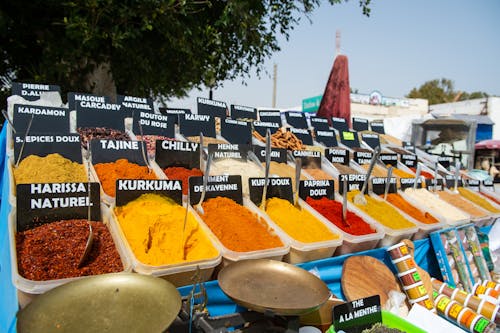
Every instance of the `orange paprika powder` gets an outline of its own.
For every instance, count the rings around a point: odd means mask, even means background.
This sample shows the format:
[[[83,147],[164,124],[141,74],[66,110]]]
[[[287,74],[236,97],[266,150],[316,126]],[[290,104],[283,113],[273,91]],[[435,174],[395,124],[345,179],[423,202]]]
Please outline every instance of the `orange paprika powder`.
[[[149,170],[147,166],[141,166],[137,164],[129,162],[127,159],[118,159],[116,162],[100,163],[94,165],[94,168],[103,188],[104,192],[111,197],[115,197],[116,193],[116,179],[157,179],[155,173]]]
[[[423,212],[409,203],[405,200],[398,194],[394,193],[387,193],[387,201],[418,221],[423,223],[430,224],[436,223],[439,221],[433,216],[427,212]],[[383,197],[383,195],[380,196]]]
[[[204,212],[201,216],[203,220],[224,246],[230,250],[238,252],[247,252],[274,248],[283,246],[282,241],[267,224],[265,221],[247,208],[226,197],[216,197],[204,201],[202,205]]]

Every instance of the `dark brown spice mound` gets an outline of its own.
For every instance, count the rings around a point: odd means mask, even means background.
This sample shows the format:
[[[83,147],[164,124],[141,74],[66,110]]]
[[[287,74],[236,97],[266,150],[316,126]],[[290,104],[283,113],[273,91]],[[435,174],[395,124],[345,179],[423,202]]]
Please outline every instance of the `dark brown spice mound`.
[[[92,250],[83,266],[78,268],[80,258],[84,251],[88,236],[89,229],[86,220],[67,220],[49,223],[16,234],[16,245],[19,274],[28,280],[40,281],[101,274],[123,271],[123,265],[110,233],[106,226],[101,222],[91,222],[93,230],[93,243]]]

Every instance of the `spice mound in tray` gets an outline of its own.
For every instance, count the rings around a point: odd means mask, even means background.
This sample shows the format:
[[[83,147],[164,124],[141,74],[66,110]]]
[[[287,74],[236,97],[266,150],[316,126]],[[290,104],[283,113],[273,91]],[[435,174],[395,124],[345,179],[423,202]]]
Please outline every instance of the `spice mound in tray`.
[[[83,127],[81,128],[77,128],[77,131],[80,136],[81,140],[82,147],[86,149],[88,148],[88,142],[93,139],[102,139],[125,140],[131,140],[128,134],[122,131],[115,129],[104,127]]]
[[[123,206],[114,208],[115,215],[128,243],[136,258],[144,264],[158,266],[216,258],[219,253],[192,214],[188,214],[185,230],[184,226],[185,208],[169,198],[156,194],[145,194]]]
[[[284,246],[279,238],[264,220],[248,209],[229,198],[222,197],[210,198],[202,204],[204,212],[201,216],[204,221],[225,247],[232,251],[241,252],[248,252],[269,249]]]
[[[144,141],[146,145],[147,154],[148,158],[152,159],[155,157],[156,141],[156,140],[160,140],[171,141],[175,139],[167,137],[166,136],[156,135],[138,135],[136,136],[137,140]]]
[[[440,198],[470,215],[473,217],[485,217],[489,214],[487,212],[475,206],[469,201],[465,199],[459,194],[457,194],[445,191],[436,191]]]
[[[408,188],[403,192],[407,195],[412,199],[417,201],[418,203],[427,207],[442,215],[444,218],[457,221],[462,220],[469,219],[469,216],[458,209],[454,206],[443,200],[442,200],[436,195],[432,193],[425,189],[416,189]]]
[[[276,224],[288,234],[291,238],[304,243],[309,243],[334,240],[339,238],[339,236],[328,229],[322,222],[317,219],[305,209],[299,209],[297,208],[287,200],[274,197],[267,200],[266,212]]]
[[[308,174],[316,180],[333,179],[333,176],[330,175],[326,172],[319,168],[309,168],[309,167],[304,170],[308,173]]]
[[[169,167],[163,170],[168,179],[175,180],[181,180],[182,184],[182,193],[187,196],[189,184],[189,177],[194,176],[203,176],[203,172],[198,168],[194,168],[190,169],[182,167]]]
[[[421,170],[421,174],[420,175],[427,179],[434,179],[434,177],[431,173],[424,170]],[[416,173],[416,169],[417,168],[413,167],[408,168],[413,172]]]
[[[88,178],[87,173],[83,165],[65,158],[59,154],[54,153],[43,157],[35,155],[29,155],[20,162],[17,168],[14,168],[14,176],[16,184],[37,183],[51,183],[74,182],[87,182]]]
[[[242,189],[244,194],[248,194],[249,190],[248,179],[251,178],[264,177],[264,170],[258,165],[250,161],[244,161],[233,159],[223,159],[215,162],[211,165],[210,175],[220,175],[224,174],[231,175],[242,175]]]
[[[87,220],[63,220],[42,225],[16,234],[16,246],[19,274],[27,279],[35,281],[42,281],[117,272],[123,271],[123,266],[110,233],[105,225],[101,222],[91,222],[94,236],[92,250],[83,267],[78,268],[80,258],[84,251],[89,231]]]
[[[292,188],[295,188],[295,169],[286,163],[279,163],[271,160],[269,173],[272,174],[277,175],[280,177],[290,177],[292,182]],[[302,173],[300,176],[300,180],[307,180],[307,179]],[[265,167],[265,163],[262,163],[262,166]]]
[[[500,210],[496,208],[479,194],[473,192],[462,187],[458,187],[458,190],[461,196],[481,207],[486,210],[493,213],[500,213]]]
[[[208,144],[225,144],[228,142],[227,141],[220,139],[212,137],[204,136],[203,141],[204,148],[208,146]],[[185,138],[192,142],[200,143],[200,137],[198,136],[189,136]]]
[[[307,197],[306,202],[313,208],[343,231],[349,234],[357,236],[371,234],[377,231],[360,217],[347,209],[347,220],[349,225],[342,221],[342,203],[324,197],[319,199],[314,199],[310,197]]]
[[[392,229],[402,229],[415,227],[415,224],[409,221],[403,216],[395,209],[391,205],[386,202],[381,200],[377,200],[373,198],[368,195],[364,195],[364,196],[368,204],[364,205],[356,205],[354,202],[354,197],[361,192],[359,190],[349,191],[347,195],[348,200],[355,204],[356,206],[377,221],[383,225]]]
[[[393,193],[387,193],[387,201],[404,212],[418,221],[427,224],[431,224],[439,222],[434,216],[427,212],[423,212],[414,206],[409,203],[405,200],[399,194]],[[383,195],[380,196],[383,197]]]
[[[154,172],[149,170],[147,166],[141,166],[137,164],[129,162],[127,159],[118,159],[116,162],[100,163],[94,165],[94,168],[104,191],[108,195],[115,198],[116,192],[116,179],[158,179]]]

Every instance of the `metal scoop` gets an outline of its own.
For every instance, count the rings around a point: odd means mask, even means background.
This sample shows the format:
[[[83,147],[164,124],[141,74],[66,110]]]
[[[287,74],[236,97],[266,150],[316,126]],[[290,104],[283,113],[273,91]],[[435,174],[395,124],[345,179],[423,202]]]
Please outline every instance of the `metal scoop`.
[[[366,178],[364,182],[360,193],[356,195],[353,199],[353,202],[357,205],[366,205],[367,203],[364,193],[367,187],[368,182],[373,169],[381,150],[380,146],[377,146],[371,159],[369,167],[367,171]]]
[[[209,174],[211,161],[212,159],[212,154],[209,154],[208,157],[206,164],[205,172],[203,178],[203,187],[201,196],[199,201],[197,205],[196,203],[196,208],[200,214],[204,215],[204,211],[202,207],[202,204],[204,200],[206,193],[206,189],[208,181]]]
[[[181,247],[182,245],[181,251],[183,254],[183,260],[185,260],[187,254],[185,250],[185,233],[187,222],[188,214],[190,203],[190,190],[188,185],[188,189],[187,198],[186,207],[184,219],[182,236],[181,243]]]
[[[301,210],[301,206],[299,204],[299,195],[300,177],[302,165],[302,161],[300,158],[296,158],[295,161],[296,168],[295,169],[295,182],[294,205],[297,209]]]
[[[437,183],[438,167],[439,165],[437,161],[435,164],[434,172],[435,170],[435,176],[433,180],[434,192],[438,193],[437,192]]]
[[[91,223],[91,191],[90,180],[88,183],[88,197],[89,199],[88,204],[87,221],[89,228],[89,233],[85,247],[84,251],[80,259],[78,266],[78,268],[81,268],[86,261],[87,258],[91,252],[93,244],[93,231]]]
[[[386,181],[384,193],[384,200],[387,200],[387,197],[390,186],[391,176],[392,178],[393,166],[389,167]]]
[[[268,128],[266,132],[265,161],[265,180],[262,195],[260,207],[264,212],[266,209],[266,201],[269,176],[271,157],[271,138],[270,131]]]
[[[348,227],[352,227],[351,226],[347,219],[347,197],[348,187],[347,180],[344,180],[343,185],[343,195],[342,200],[343,198],[342,205],[342,220],[344,224]]]
[[[145,146],[144,137],[142,126],[141,122],[139,121],[138,120],[138,124],[141,137],[141,148],[142,156],[148,168],[150,174],[152,171],[152,170],[151,166],[147,157],[147,151]]]
[[[14,133],[17,133],[14,127],[13,123],[10,119],[6,111],[6,110],[3,109],[1,112],[2,112],[2,114],[9,124],[11,128]]]
[[[416,174],[415,179],[415,183],[414,181],[413,188],[414,190],[417,189],[418,184],[418,180],[420,179],[421,170],[422,168],[420,164],[417,164]]]
[[[23,151],[25,146],[26,140],[27,137],[32,124],[32,122],[34,118],[34,114],[32,114],[25,132],[23,140],[19,153],[18,158],[15,164],[16,169],[17,168],[21,160]]]

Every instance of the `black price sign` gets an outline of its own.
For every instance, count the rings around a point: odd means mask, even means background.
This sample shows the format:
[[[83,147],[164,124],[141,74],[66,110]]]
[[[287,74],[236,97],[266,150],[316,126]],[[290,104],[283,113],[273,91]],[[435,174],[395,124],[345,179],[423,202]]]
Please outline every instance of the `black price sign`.
[[[341,148],[328,148],[326,149],[325,150],[325,156],[327,160],[333,163],[340,163],[338,164],[348,165],[350,159],[348,150]]]
[[[205,201],[210,198],[214,198],[221,196],[229,198],[241,205],[243,205],[242,190],[242,180],[240,175],[219,175],[215,176],[209,176],[208,178],[205,199]],[[189,177],[190,201],[192,205],[197,204],[200,200],[203,189],[203,177]]]
[[[175,125],[179,123],[179,115],[182,114],[182,115],[191,113],[190,109],[184,108],[159,108],[159,110],[160,114],[174,116],[175,121]]]
[[[45,156],[53,153],[57,153],[70,160],[75,162],[82,163],[82,156],[81,151],[80,138],[78,134],[57,135],[53,134],[46,134],[36,133],[38,134],[26,136],[26,142],[22,154],[22,158],[31,155]],[[14,160],[17,161],[19,156],[24,137],[24,134],[13,134],[14,148]]]
[[[221,122],[221,134],[228,142],[236,144],[251,144],[252,140],[252,129],[250,123],[245,121],[235,120],[227,118]]]
[[[370,125],[372,131],[381,134],[385,134],[384,122],[371,122]]]
[[[400,186],[402,190],[409,188],[414,188],[415,178],[400,178]],[[417,188],[422,188],[422,179],[418,179],[417,186]]]
[[[380,295],[376,295],[334,306],[333,309],[333,322],[336,332],[359,333],[365,329],[369,329],[376,323],[381,323],[382,321],[380,299]]]
[[[211,154],[214,161],[225,159],[235,159],[245,161],[247,160],[247,154],[251,149],[251,145],[227,144],[208,144],[208,153]]]
[[[101,96],[90,94],[73,92],[69,92],[67,96],[68,98],[68,106],[69,110],[77,110],[77,105],[84,109],[88,108],[92,105],[101,105],[111,103],[111,99],[107,96]]]
[[[131,110],[151,112],[151,113],[154,112],[153,100],[150,98],[137,97],[131,96],[121,95],[117,95],[117,103],[122,105],[125,109]]]
[[[375,177],[371,179],[373,192],[379,195],[383,194],[385,193],[385,189],[387,182],[387,177]],[[388,193],[396,193],[397,191],[397,180],[395,177],[391,177],[389,186]]]
[[[293,158],[300,158],[302,163],[302,168],[314,168],[321,169],[321,154],[319,151],[305,150],[293,150],[292,153]]]
[[[311,133],[309,129],[305,129],[292,127],[287,129],[292,133],[306,145],[313,145],[313,142]]]
[[[276,122],[258,121],[254,121],[253,124],[253,129],[258,132],[261,136],[265,137],[266,135],[267,130],[269,129],[271,134],[275,133],[279,129],[281,125],[280,124]]]
[[[154,180],[132,179],[118,179],[116,182],[116,206],[122,206],[140,197],[141,195],[151,193],[162,195],[170,198],[180,205],[182,205],[182,182],[179,180],[172,180],[158,179]]]
[[[283,178],[275,178],[273,177],[268,179],[268,184],[266,196],[267,199],[275,197],[283,199],[288,201],[293,204],[293,194],[292,187],[291,178],[287,177]],[[265,178],[249,178],[249,185],[250,199],[255,205],[260,206],[262,198],[262,194],[265,182]]]
[[[12,82],[12,95],[17,95],[23,97],[25,100],[32,101],[38,100],[43,92],[51,92],[55,91],[60,93],[61,91],[60,87],[57,85],[40,84],[32,83],[28,83]]]
[[[361,165],[366,164],[370,164],[371,160],[373,156],[373,153],[368,151],[355,151],[354,154],[354,160],[357,164]]]
[[[403,141],[402,147],[406,150],[407,150],[411,152],[415,153],[415,146],[410,142]]]
[[[417,164],[417,156],[413,154],[400,154],[400,157],[401,163],[410,168],[415,168]]]
[[[444,168],[449,169],[451,164],[453,161],[453,157],[447,156],[438,156],[437,161],[440,165],[441,164]]]
[[[449,188],[454,188],[455,186],[455,177],[452,175],[446,175],[445,177],[446,187]],[[461,177],[459,177],[457,182],[457,186],[460,187],[464,186],[463,185],[463,182]]]
[[[222,101],[218,101],[200,97],[197,97],[197,109],[199,115],[209,115],[213,117],[218,117],[222,119],[225,119],[227,115],[227,104]]]
[[[183,167],[191,169],[194,168],[200,168],[200,143],[169,140],[157,140],[156,143],[155,162],[163,169],[175,166]]]
[[[130,117],[129,112],[122,112],[104,110],[96,109],[88,109],[84,111],[77,108],[77,115],[76,124],[77,128],[86,128],[105,127],[122,131],[124,131],[125,127],[125,118]],[[114,105],[121,106],[117,104],[112,104]]]
[[[361,136],[363,141],[369,146],[373,149],[374,149],[379,146],[380,146],[380,139],[378,134],[362,133]]]
[[[326,118],[319,117],[315,116],[311,116],[310,119],[311,125],[315,130],[316,131],[328,131],[329,129],[328,119]]]
[[[391,153],[381,153],[379,156],[380,161],[386,165],[390,165],[394,167],[397,167],[398,158],[397,154]]]
[[[17,133],[20,134],[25,132],[32,116],[33,118],[30,129],[30,133],[39,132],[44,132],[48,129],[53,129],[52,133],[69,133],[70,129],[70,124],[69,109],[44,106],[26,105],[15,104],[13,110],[13,123]]]
[[[76,109],[77,113],[83,112],[87,112],[88,110],[97,111],[115,111],[115,112],[127,110],[120,104],[102,102],[80,101],[76,104]]]
[[[331,118],[332,127],[340,132],[347,131],[349,131],[349,129],[346,119],[342,118],[334,117]]]
[[[260,110],[258,111],[259,117],[259,121],[262,122],[278,123],[280,128],[282,126],[282,122],[281,113],[279,110]]]
[[[354,117],[353,119],[352,117],[352,127],[354,131],[365,131],[369,129],[369,123],[367,119],[362,118],[358,118]]]
[[[316,136],[316,141],[326,146],[327,147],[334,147],[338,146],[338,144],[336,136],[335,131],[329,130],[315,130]]]
[[[349,131],[342,131],[340,134],[341,143],[346,146],[350,148],[355,148],[360,146],[357,132]]]
[[[283,148],[271,148],[271,161],[274,161],[278,163],[286,163],[287,161],[287,150]],[[266,153],[265,151],[265,147],[258,146],[254,146],[253,151],[257,157],[261,162],[265,162]]]
[[[443,186],[444,186],[442,177],[439,179],[425,179],[426,187],[429,190],[434,190],[439,191],[443,190]]]
[[[308,127],[307,121],[304,114],[301,112],[287,111],[289,112],[285,112],[285,117],[288,124],[295,128],[300,129],[307,129]]]
[[[141,133],[141,127],[144,135],[159,135],[171,138],[175,138],[175,122],[176,116],[169,116],[158,114],[142,111],[138,112],[134,112],[133,127],[133,131],[136,135]]]
[[[304,201],[309,197],[316,199],[320,199],[325,197],[329,199],[334,200],[334,180],[301,180],[299,186],[299,195]]]
[[[92,155],[92,162],[94,165],[98,163],[111,163],[124,158],[128,160],[129,162],[144,166],[147,164],[143,157],[142,146],[140,141],[109,140],[105,139],[100,139],[98,140],[91,140],[90,146]],[[145,151],[143,155],[147,156]]]
[[[490,190],[493,190],[494,192],[494,183],[490,180],[483,180],[481,185],[486,188]]]
[[[187,137],[192,136],[199,136],[200,132],[205,136],[215,138],[216,136],[215,121],[214,117],[208,115],[196,114],[180,114],[179,117],[179,132],[183,135]]]
[[[343,195],[343,190],[344,182],[347,181],[347,190],[350,191],[356,190],[361,191],[364,182],[366,178],[366,174],[340,174],[339,177],[339,193]],[[365,192],[366,194],[367,189],[366,187]]]
[[[231,110],[231,118],[236,119],[252,119],[256,120],[257,118],[257,109],[252,107],[238,105],[234,105],[232,104],[230,108]]]
[[[479,180],[470,179],[466,179],[467,186],[474,190],[478,191],[479,190],[480,182]]]
[[[17,202],[17,232],[34,228],[45,223],[71,219],[88,219],[88,208],[90,204],[90,216],[93,221],[101,221],[100,200],[100,192],[99,183],[90,183],[90,199],[88,193],[89,183],[40,183],[36,184],[20,184],[16,186],[17,192],[16,200]]]

